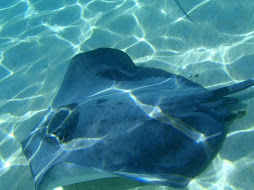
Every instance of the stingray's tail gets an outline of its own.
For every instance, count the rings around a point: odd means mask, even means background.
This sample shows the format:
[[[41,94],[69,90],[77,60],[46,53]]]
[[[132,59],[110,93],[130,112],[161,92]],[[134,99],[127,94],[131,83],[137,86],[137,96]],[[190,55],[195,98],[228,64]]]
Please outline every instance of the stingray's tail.
[[[183,13],[192,23],[193,21],[192,20],[184,9],[183,9],[178,1],[179,0],[175,0],[175,2]]]
[[[211,90],[213,98],[216,99],[238,92],[248,88],[252,86],[254,86],[254,79],[250,79],[239,83],[228,86],[213,90]]]

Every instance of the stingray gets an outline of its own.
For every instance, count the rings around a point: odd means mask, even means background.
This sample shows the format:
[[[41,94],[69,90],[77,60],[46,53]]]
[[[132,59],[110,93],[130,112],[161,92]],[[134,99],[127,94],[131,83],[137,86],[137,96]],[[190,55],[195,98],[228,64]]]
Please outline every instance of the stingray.
[[[222,143],[226,133],[223,123],[227,118],[231,118],[235,114],[229,109],[230,105],[237,104],[238,100],[227,95],[243,90],[254,85],[254,80],[250,79],[239,83],[213,90],[209,90],[185,78],[162,70],[135,66],[129,56],[120,50],[108,48],[101,48],[75,55],[70,63],[60,88],[50,107],[40,121],[21,144],[25,155],[28,161],[36,189],[44,189],[98,179],[118,176],[135,180],[150,184],[174,187],[184,187],[207,166]]]

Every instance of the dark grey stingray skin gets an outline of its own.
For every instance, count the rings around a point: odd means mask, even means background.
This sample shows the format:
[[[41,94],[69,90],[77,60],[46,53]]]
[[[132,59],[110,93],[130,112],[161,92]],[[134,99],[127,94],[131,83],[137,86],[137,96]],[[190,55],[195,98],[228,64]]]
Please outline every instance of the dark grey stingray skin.
[[[127,54],[119,50],[107,48],[101,48],[95,50],[79,54],[72,59],[58,93],[49,109],[40,122],[22,143],[24,153],[29,163],[36,189],[46,189],[51,186],[65,185],[83,181],[115,176],[121,176],[151,184],[164,185],[174,187],[185,187],[194,176],[198,175],[216,152],[225,134],[222,122],[232,114],[226,106],[237,102],[236,98],[224,97],[254,85],[254,80],[251,79],[237,84],[210,91],[197,84],[177,75],[156,69],[139,67],[135,66]]]

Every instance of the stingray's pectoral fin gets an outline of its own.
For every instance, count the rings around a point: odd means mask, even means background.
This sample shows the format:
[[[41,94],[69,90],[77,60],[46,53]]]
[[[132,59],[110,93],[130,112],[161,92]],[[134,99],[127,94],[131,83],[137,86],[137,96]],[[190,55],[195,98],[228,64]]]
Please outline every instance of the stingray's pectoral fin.
[[[251,79],[235,84],[225,87],[224,87],[210,91],[212,92],[212,98],[214,99],[218,99],[225,96],[241,91],[248,88],[252,86],[254,86],[254,79]]]

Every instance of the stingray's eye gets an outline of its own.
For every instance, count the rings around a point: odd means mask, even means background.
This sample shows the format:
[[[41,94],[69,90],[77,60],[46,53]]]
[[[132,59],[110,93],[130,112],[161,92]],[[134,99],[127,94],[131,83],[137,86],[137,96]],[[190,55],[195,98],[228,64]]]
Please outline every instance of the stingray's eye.
[[[58,129],[58,128],[61,124],[66,118],[68,116],[69,112],[68,110],[61,110],[59,111],[54,115],[49,124],[48,129],[48,133],[50,133],[55,134]]]
[[[65,142],[63,143],[68,142],[68,133],[66,131],[63,136],[63,140],[61,141]]]
[[[52,134],[57,137],[59,141],[63,142],[67,142],[68,132],[63,129],[64,128],[60,128],[56,130],[52,133]]]
[[[60,128],[61,129],[57,129],[51,133],[55,136],[58,137],[59,140],[62,140],[63,136],[62,138],[63,134],[62,136],[63,130]]]
[[[60,136],[59,135],[59,139],[61,142],[64,138],[64,134],[62,132]]]
[[[64,132],[60,134],[59,139],[60,141],[67,142],[65,140],[67,136],[68,133],[66,132]]]

